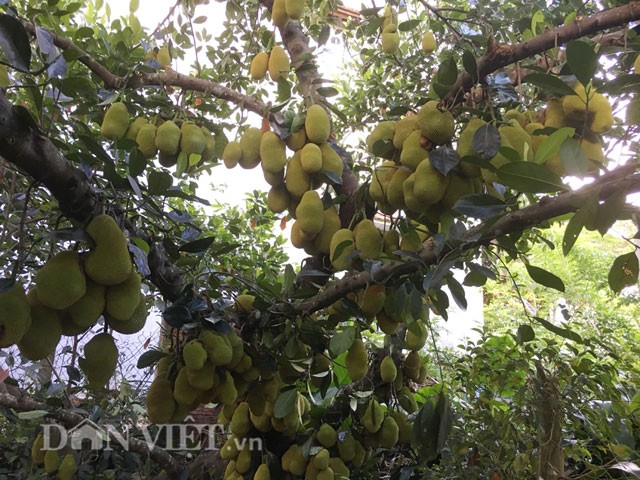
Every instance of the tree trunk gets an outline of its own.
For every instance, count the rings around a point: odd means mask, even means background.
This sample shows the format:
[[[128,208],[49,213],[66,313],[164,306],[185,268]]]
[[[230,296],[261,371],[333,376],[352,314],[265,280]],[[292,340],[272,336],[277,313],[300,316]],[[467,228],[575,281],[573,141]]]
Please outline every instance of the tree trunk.
[[[535,386],[539,446],[538,463],[538,480],[557,480],[564,477],[564,457],[562,445],[562,426],[563,414],[556,379],[547,375],[540,363],[536,362],[537,376]]]

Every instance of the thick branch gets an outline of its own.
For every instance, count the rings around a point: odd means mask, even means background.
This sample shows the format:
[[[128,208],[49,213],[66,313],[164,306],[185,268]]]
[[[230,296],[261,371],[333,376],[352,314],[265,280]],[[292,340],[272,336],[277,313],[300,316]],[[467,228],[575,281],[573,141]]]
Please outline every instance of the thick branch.
[[[569,24],[554,29],[550,29],[530,40],[512,45],[498,45],[487,53],[477,61],[477,67],[478,79],[474,79],[466,72],[460,74],[454,85],[442,101],[443,105],[451,107],[460,103],[464,100],[464,94],[471,89],[475,81],[481,81],[489,74],[500,68],[525,59],[583,36],[592,35],[610,28],[624,25],[640,19],[640,2],[629,2],[629,4],[594,14],[588,17],[578,19]]]
[[[544,197],[536,204],[506,215],[488,228],[484,223],[469,230],[465,236],[467,240],[456,250],[461,253],[477,247],[488,245],[496,238],[510,233],[522,231],[529,227],[537,225],[546,220],[568,213],[577,211],[584,203],[585,198],[591,195],[597,195],[600,200],[605,199],[617,192],[640,192],[640,174],[634,173],[637,166],[633,164],[620,167],[602,176],[591,184],[578,190],[561,194],[555,197]],[[363,288],[370,284],[386,282],[404,275],[415,272],[418,268],[436,265],[444,256],[454,250],[447,246],[438,255],[428,243],[420,255],[421,264],[417,266],[415,261],[409,262],[392,261],[375,270],[375,274],[365,271],[349,275],[337,281],[311,298],[284,305],[276,305],[275,310],[299,313],[312,313],[328,306],[350,293]]]
[[[56,419],[68,429],[75,427],[85,420],[86,418],[76,413],[62,409],[53,409],[47,405],[39,403],[24,395],[19,397],[14,396],[7,393],[0,393],[0,405],[10,408],[17,411],[26,411],[41,410],[48,411],[49,416]],[[133,438],[129,438],[129,446],[130,450],[143,456],[148,457],[156,463],[162,468],[173,478],[177,478],[181,470],[181,468],[173,457],[166,451],[155,446],[151,449],[146,442]],[[113,441],[117,443],[117,439],[114,434],[110,432]]]

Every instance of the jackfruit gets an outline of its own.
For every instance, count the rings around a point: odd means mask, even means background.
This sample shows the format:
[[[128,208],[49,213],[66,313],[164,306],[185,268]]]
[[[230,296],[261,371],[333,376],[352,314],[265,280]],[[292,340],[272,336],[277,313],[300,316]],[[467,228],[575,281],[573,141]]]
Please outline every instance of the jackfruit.
[[[269,55],[265,52],[259,52],[253,59],[250,66],[250,75],[251,79],[259,81],[265,78],[268,69]]]
[[[373,150],[378,150],[378,147],[373,147],[379,142],[387,142],[390,147],[393,143],[397,122],[393,121],[382,121],[377,124],[371,133],[367,136],[366,140],[367,150],[373,154],[383,158],[390,159],[395,155],[395,148],[387,148],[384,153],[377,153]]]
[[[101,133],[103,137],[112,140],[119,140],[123,138],[129,126],[129,114],[124,103],[120,102],[115,102],[109,107],[104,116],[101,126]]]
[[[537,150],[540,144],[548,137],[547,135],[537,134],[534,132],[544,129],[544,125],[540,123],[535,122],[531,122],[526,125],[525,130],[531,137],[531,145],[534,155]]]
[[[329,116],[326,110],[318,104],[314,104],[308,108],[305,121],[305,129],[307,137],[309,141],[317,144],[321,144],[328,141],[331,131],[331,124]]]
[[[394,252],[399,250],[400,236],[398,230],[387,230],[383,235],[383,253],[388,257],[393,259],[397,258]]]
[[[207,359],[207,352],[202,344],[199,340],[195,339],[185,344],[182,351],[182,355],[185,366],[191,369],[197,370],[203,367]]]
[[[426,343],[428,332],[427,326],[423,322],[415,321],[413,327],[407,329],[405,339],[405,349],[412,350],[416,351],[422,349]],[[418,330],[418,333],[414,333],[415,330]]]
[[[132,271],[127,280],[119,284],[106,289],[106,295],[105,312],[116,320],[121,321],[127,321],[133,314],[140,302],[140,298],[141,278],[137,272]]]
[[[345,462],[349,462],[353,460],[356,454],[356,441],[350,432],[340,432],[338,435],[338,450],[340,458]]]
[[[215,366],[209,361],[205,361],[202,367],[195,369],[188,367],[186,367],[188,382],[194,388],[203,391],[207,391],[216,386],[216,377]]]
[[[453,173],[449,175],[449,183],[441,200],[442,205],[448,209],[452,208],[459,199],[467,195],[474,194],[479,187],[474,178],[464,177]]]
[[[176,409],[176,403],[173,397],[173,390],[171,382],[167,379],[162,377],[156,377],[151,384],[147,392],[145,402],[147,409],[147,413],[150,423],[155,424],[165,424],[170,421]]]
[[[515,150],[516,150],[523,160],[531,160],[533,155],[533,150],[531,146],[531,137],[520,125],[517,121],[511,120],[510,125],[503,125],[498,128],[503,146],[504,145],[508,144]]]
[[[255,296],[248,294],[241,294],[236,297],[235,305],[237,312],[249,312],[254,309],[253,304],[255,300]]]
[[[411,351],[407,356],[404,361],[403,368],[403,373],[405,377],[409,379],[417,382],[420,377],[420,373],[421,359],[419,353],[416,351]]]
[[[397,26],[398,21],[398,17],[397,13],[393,7],[386,5],[383,11],[383,15],[382,20],[380,27],[382,32],[389,24],[396,24]]]
[[[281,29],[285,27],[289,20],[289,18],[286,12],[286,0],[274,0],[271,14],[274,25]]]
[[[325,447],[315,454],[311,461],[315,467],[319,470],[326,470],[329,466],[329,462],[330,456],[329,452]]]
[[[322,228],[313,240],[314,248],[324,254],[330,254],[331,250],[331,241],[334,235],[341,227],[341,220],[335,208],[332,206],[323,211],[323,217]]]
[[[478,129],[487,124],[484,120],[477,118],[472,118],[461,132],[457,142],[456,150],[460,158],[477,155],[472,145],[474,135]],[[468,177],[478,177],[481,173],[479,167],[466,162],[461,162],[460,165],[461,173]]]
[[[244,355],[244,344],[242,339],[236,334],[235,330],[232,330],[229,334],[223,337],[227,339],[232,349],[232,356],[231,360],[228,365],[228,368],[234,368],[242,359]]]
[[[373,222],[367,218],[358,223],[354,229],[355,248],[360,251],[358,256],[362,259],[379,259],[382,248],[382,236]]]
[[[215,137],[211,133],[206,127],[202,126],[200,128],[205,138],[205,148],[201,154],[201,162],[209,162],[217,158],[216,142]]]
[[[389,415],[395,420],[398,430],[398,439],[397,443],[401,445],[407,445],[411,442],[413,426],[405,414],[401,412],[396,410]]]
[[[156,126],[152,124],[144,124],[139,130],[135,140],[137,144],[138,148],[145,158],[150,159],[156,157],[158,150],[155,141],[157,130]]]
[[[430,101],[421,107],[417,114],[418,120],[422,134],[429,139],[433,144],[440,145],[450,142],[454,133],[454,120],[452,114],[448,111],[441,111],[438,107],[438,101]]]
[[[251,451],[249,448],[249,443],[247,442],[238,453],[238,457],[236,459],[236,471],[241,474],[245,474],[250,470],[251,466]]]
[[[100,285],[111,286],[119,284],[127,280],[132,273],[132,266],[128,250],[126,237],[120,229],[113,218],[105,214],[94,217],[85,230],[96,243],[96,247],[90,252],[85,261],[85,272],[89,278]]]
[[[63,251],[53,257],[37,272],[35,277],[36,291],[40,302],[47,307],[59,310],[66,309],[81,298],[86,293],[86,280],[80,264],[80,258],[77,252],[69,251]]]
[[[301,149],[300,158],[301,164],[303,169],[306,173],[311,174],[316,173],[322,170],[323,163],[322,158],[322,152],[320,148],[317,144],[312,143],[308,143]]]
[[[329,143],[326,142],[319,145],[322,153],[322,163],[323,161],[322,170],[323,173],[329,173],[339,178],[342,177],[344,165],[342,159],[336,151],[331,147]],[[333,184],[333,181],[329,182]]]
[[[296,476],[300,476],[304,475],[306,469],[307,461],[304,455],[302,449],[297,445],[293,445],[298,448],[293,448],[293,452],[291,455],[289,470],[292,474]]]
[[[19,349],[22,356],[34,361],[41,360],[54,353],[62,334],[62,328],[60,312],[49,308],[41,304],[33,290],[26,296],[30,306],[30,325],[28,329],[17,343]]]
[[[393,138],[393,144],[396,150],[403,150],[405,141],[411,133],[417,130],[421,130],[418,121],[418,117],[415,115],[408,115],[400,120],[396,123]]]
[[[251,428],[251,424],[249,416],[249,404],[246,402],[241,402],[235,410],[231,419],[230,426],[231,432],[236,436],[240,438],[246,436],[249,432]]]
[[[270,210],[275,213],[281,213],[285,211],[288,207],[290,203],[291,199],[288,192],[285,187],[280,186],[278,187],[272,187],[269,191],[267,197],[267,205]]]
[[[410,414],[415,412],[418,410],[418,406],[413,394],[408,387],[404,386],[399,390],[397,395],[399,403],[406,412]]]
[[[257,469],[253,477],[253,480],[270,480],[270,471],[267,465],[267,464],[262,463]]]
[[[143,329],[148,316],[148,308],[145,295],[141,292],[139,294],[139,302],[131,316],[125,321],[118,320],[108,315],[105,315],[106,322],[116,332],[129,335],[137,333]]]
[[[307,234],[313,236],[317,234],[321,231],[324,222],[324,218],[323,214],[324,210],[322,201],[318,194],[315,190],[311,190],[304,193],[296,209],[296,218],[300,228]]]
[[[421,43],[422,51],[426,54],[430,54],[434,52],[437,48],[437,43],[434,35],[432,31],[427,31],[423,35]]]
[[[382,423],[382,424],[377,436],[379,440],[382,447],[389,449],[395,447],[398,442],[399,438],[399,429],[398,425],[395,420],[391,416],[387,416]]]
[[[158,161],[163,167],[170,168],[176,165],[178,160],[178,155],[177,153],[172,155],[167,154],[161,151],[160,150],[158,157]]]
[[[156,146],[161,153],[169,156],[176,155],[180,147],[181,130],[171,119],[164,122],[157,128],[155,140]]]
[[[57,450],[47,450],[44,456],[44,470],[46,474],[51,474],[57,471],[60,465],[60,458]]]
[[[229,405],[235,403],[237,399],[238,394],[233,377],[229,371],[227,371],[224,378],[221,378],[221,381],[218,387],[218,401],[224,405]]]
[[[332,237],[330,247],[330,260],[333,266],[338,270],[349,269],[353,260],[353,255],[350,255],[356,250],[354,233],[350,230],[345,228],[337,231]]]
[[[441,200],[447,188],[449,182],[449,178],[444,176],[433,167],[428,159],[424,159],[420,164],[416,170],[413,191],[416,198],[425,206],[433,205]]]
[[[386,298],[384,285],[370,285],[365,289],[357,292],[357,301],[361,311],[366,318],[370,320],[383,308]]]
[[[117,364],[118,356],[118,350],[112,336],[106,333],[100,333],[92,338],[84,347],[84,357],[78,358],[78,363],[88,380],[90,385],[96,387],[101,387],[105,386],[114,373]]]
[[[373,433],[377,432],[380,428],[383,422],[384,418],[384,411],[376,399],[371,399],[361,419],[361,423],[368,432]]]
[[[271,131],[270,131],[263,134],[260,142],[260,156],[263,170],[273,173],[283,172],[287,162],[285,150],[285,144],[278,135]]]
[[[216,366],[223,366],[227,365],[231,362],[233,355],[233,351],[229,342],[224,336],[209,330],[203,330],[200,335],[200,339],[205,347],[209,360]]]
[[[31,455],[32,463],[37,466],[42,464],[44,461],[44,457],[46,452],[43,448],[44,444],[44,438],[42,433],[40,433],[35,438],[31,448]]]
[[[360,339],[355,339],[353,343],[349,349],[345,358],[345,366],[350,378],[354,382],[364,378],[368,371],[368,357],[365,345]]]
[[[196,154],[201,155],[206,146],[206,139],[200,127],[190,122],[184,122],[181,127],[180,150],[187,155]]]
[[[305,193],[311,189],[311,180],[309,176],[302,167],[301,160],[301,152],[297,151],[289,161],[285,176],[285,184],[288,192],[295,198],[301,198]]]
[[[220,450],[220,457],[223,459],[233,459],[237,458],[239,451],[236,442],[237,438],[233,435],[229,435],[227,441],[225,442]]]
[[[400,157],[400,163],[412,170],[415,170],[422,161],[428,157],[428,151],[423,147],[421,142],[422,134],[421,130],[413,130],[405,139]]]
[[[286,139],[286,144],[289,149],[295,152],[302,149],[307,143],[307,139],[305,129],[302,127],[297,130],[291,133]]]
[[[323,447],[330,448],[334,446],[337,440],[337,433],[333,427],[329,424],[323,423],[318,430],[316,437],[317,440]]]
[[[20,341],[31,325],[31,308],[22,284],[16,281],[8,290],[0,293],[0,348],[6,348]]]
[[[56,480],[72,480],[77,470],[77,464],[75,458],[72,454],[67,454],[65,456],[60,464],[56,477]]]
[[[398,209],[405,209],[406,207],[403,187],[404,183],[412,173],[412,171],[406,168],[402,167],[396,169],[392,177],[387,186],[386,195],[387,203],[392,207]]]
[[[355,440],[354,443],[354,448],[355,452],[354,457],[352,461],[353,466],[358,467],[362,466],[364,462],[367,453],[359,441]]]
[[[425,210],[425,205],[418,199],[414,193],[415,179],[416,175],[414,171],[403,183],[403,190],[404,202],[407,210],[411,212],[419,213]]]
[[[284,187],[285,183],[284,178],[285,178],[284,171],[279,172],[275,173],[268,172],[263,169],[263,176],[266,182],[273,187]]]
[[[178,372],[173,388],[173,397],[178,404],[191,407],[195,407],[199,392],[198,390],[192,387],[188,379],[188,373],[187,368],[183,367]]]
[[[388,335],[391,335],[396,332],[401,322],[399,320],[397,321],[383,311],[378,312],[376,316],[376,321],[379,329],[384,333]]]
[[[240,166],[245,169],[251,169],[256,167],[260,162],[260,145],[263,134],[259,128],[253,127],[249,127],[242,135],[239,142],[242,150],[242,155],[238,162]]]
[[[569,123],[567,119],[564,114],[561,99],[553,98],[548,101],[547,106],[545,110],[545,117],[544,126],[546,127],[561,128],[567,126]]]
[[[298,20],[302,17],[304,10],[305,4],[305,0],[285,0],[285,6],[286,12],[290,19]]]
[[[277,45],[273,47],[273,48],[269,56],[268,67],[268,71],[271,79],[277,82],[280,78],[287,79],[290,69],[290,60],[286,51],[281,46]]]
[[[386,383],[390,383],[394,381],[397,375],[397,368],[391,356],[386,355],[383,359],[380,364],[380,375],[382,380]]]
[[[147,119],[143,117],[136,117],[131,123],[128,128],[124,136],[124,138],[134,141],[135,142],[140,129],[145,125],[149,123]]]
[[[333,471],[335,480],[348,480],[350,476],[350,471],[341,458],[337,457],[332,457],[329,462],[329,466]]]
[[[400,37],[395,24],[388,24],[384,29],[381,36],[381,44],[383,52],[389,54],[394,54],[398,50],[400,41]]]
[[[226,167],[230,169],[235,167],[239,163],[242,158],[242,148],[239,142],[235,141],[230,141],[232,142],[228,142],[223,151],[222,156],[223,161]]]

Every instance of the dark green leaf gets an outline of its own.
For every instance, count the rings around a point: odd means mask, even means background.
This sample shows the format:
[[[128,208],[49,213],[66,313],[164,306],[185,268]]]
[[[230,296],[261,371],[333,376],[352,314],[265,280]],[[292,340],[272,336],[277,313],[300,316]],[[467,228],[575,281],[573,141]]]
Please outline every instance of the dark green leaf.
[[[437,81],[443,85],[453,85],[457,79],[458,75],[457,64],[453,57],[450,57],[440,64],[437,74]]]
[[[149,367],[154,365],[161,359],[167,356],[167,352],[162,351],[153,349],[143,353],[139,358],[137,362],[137,368],[141,369]]]
[[[331,32],[331,27],[327,24],[325,25],[324,25],[319,35],[317,40],[318,46],[321,46],[325,44],[329,40]]]
[[[435,149],[429,152],[429,160],[432,166],[443,175],[446,175],[460,163],[460,158],[456,151],[451,148],[444,146]]]
[[[601,235],[605,235],[614,224],[626,205],[627,191],[621,190],[613,193],[602,205],[598,205],[594,222],[594,226]]]
[[[530,325],[520,325],[517,330],[516,341],[520,344],[535,340],[535,333],[533,329]]]
[[[400,23],[398,26],[398,30],[402,32],[405,32],[413,30],[416,27],[421,24],[421,20],[417,19],[411,19],[413,20],[408,20]]]
[[[578,334],[569,329],[557,326],[550,322],[542,318],[537,317],[533,317],[537,322],[541,324],[544,328],[564,338],[580,343],[584,343],[582,337]]]
[[[608,276],[608,282],[610,287],[614,292],[618,293],[624,288],[638,283],[638,279],[639,265],[638,258],[634,249],[634,251],[618,256],[614,261],[610,269]]]
[[[550,74],[542,73],[531,73],[523,78],[523,83],[531,83],[541,88],[548,93],[561,96],[564,95],[571,95],[575,94],[574,90],[567,84],[558,77]]]
[[[190,253],[200,253],[205,251],[212,245],[215,240],[215,236],[209,236],[211,237],[206,237],[190,242],[184,244],[177,249],[180,251]]]
[[[586,201],[584,205],[569,221],[564,233],[562,246],[564,256],[568,255],[585,225],[594,223],[593,219],[598,206],[598,198],[595,196]]]
[[[452,209],[464,215],[482,220],[485,220],[495,216],[503,212],[507,207],[505,202],[493,196],[485,194],[473,194],[471,195],[467,195],[457,200]]]
[[[148,191],[150,195],[165,195],[169,189],[172,185],[173,181],[173,177],[168,172],[152,170],[147,174],[148,187]]]
[[[477,77],[477,64],[475,56],[471,51],[465,50],[462,56],[462,60],[463,66],[468,74],[469,74],[474,81]]]
[[[497,127],[492,124],[485,124],[478,128],[475,133],[472,140],[472,149],[485,159],[489,159],[495,156],[499,151],[501,144],[501,138]]]
[[[329,346],[329,350],[333,358],[334,358],[345,352],[350,348],[354,341],[356,336],[356,331],[354,327],[350,326],[345,328],[341,331],[332,336]]]
[[[467,302],[465,292],[463,287],[451,274],[447,280],[447,285],[452,295],[454,300],[460,309],[465,310],[467,309]]]
[[[31,58],[31,48],[28,34],[23,25],[20,21],[12,16],[5,14],[0,14],[0,47],[6,55],[9,64],[19,70],[25,72],[29,71]]]
[[[532,162],[520,161],[522,162],[511,162],[502,166],[497,170],[497,174],[502,183],[518,191],[525,193],[553,193],[567,189],[558,175],[546,167]]]
[[[281,391],[274,404],[273,410],[273,414],[275,418],[284,418],[294,410],[296,406],[297,398],[297,391],[295,387],[288,388],[290,389]]]
[[[562,280],[554,274],[543,269],[532,265],[527,264],[526,268],[531,278],[537,283],[544,286],[555,289],[559,291],[564,292],[565,290],[565,286]]]
[[[338,95],[339,93],[337,89],[333,87],[321,87],[316,90],[318,94],[324,97],[330,97]]]
[[[598,67],[598,60],[597,55],[592,45],[580,40],[572,40],[566,44],[566,56],[569,67],[581,84],[586,86],[592,79]]]

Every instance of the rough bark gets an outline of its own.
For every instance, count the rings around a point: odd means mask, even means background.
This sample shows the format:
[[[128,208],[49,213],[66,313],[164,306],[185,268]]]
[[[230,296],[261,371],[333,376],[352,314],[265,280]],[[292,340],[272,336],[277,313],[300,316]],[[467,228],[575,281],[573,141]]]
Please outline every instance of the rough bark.
[[[546,374],[541,364],[537,361],[536,366],[537,375],[534,384],[536,399],[536,411],[537,415],[539,451],[538,456],[538,478],[542,480],[558,480],[565,477],[564,472],[564,454],[562,444],[562,433],[563,413],[560,395],[556,379]]]

